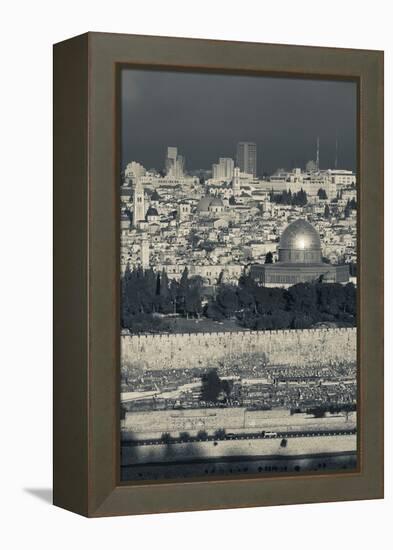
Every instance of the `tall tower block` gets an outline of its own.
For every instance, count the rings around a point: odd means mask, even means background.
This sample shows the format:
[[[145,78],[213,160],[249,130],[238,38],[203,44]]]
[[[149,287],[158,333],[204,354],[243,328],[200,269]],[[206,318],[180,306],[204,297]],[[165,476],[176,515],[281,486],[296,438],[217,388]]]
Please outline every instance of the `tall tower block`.
[[[239,142],[237,145],[236,160],[236,164],[240,169],[241,172],[249,173],[256,177],[257,167],[257,147],[256,143],[252,142]]]
[[[138,178],[134,189],[133,198],[133,226],[136,227],[138,226],[139,222],[143,221],[145,216],[144,193],[143,187]]]

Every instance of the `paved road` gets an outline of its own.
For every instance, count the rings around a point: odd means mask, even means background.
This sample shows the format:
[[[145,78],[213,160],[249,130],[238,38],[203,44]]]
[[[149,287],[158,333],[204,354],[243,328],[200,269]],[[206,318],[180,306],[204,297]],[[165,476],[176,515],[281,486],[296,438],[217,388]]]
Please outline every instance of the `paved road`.
[[[154,445],[166,443],[174,444],[213,441],[245,440],[266,439],[282,439],[312,437],[343,436],[352,435],[356,435],[356,429],[352,429],[350,430],[298,431],[284,432],[269,432],[273,435],[269,435],[265,432],[231,434],[227,434],[223,437],[217,437],[210,435],[205,438],[195,436],[187,438],[172,438],[168,441],[164,441],[161,439],[154,439],[127,441],[122,441],[121,446],[137,446]]]

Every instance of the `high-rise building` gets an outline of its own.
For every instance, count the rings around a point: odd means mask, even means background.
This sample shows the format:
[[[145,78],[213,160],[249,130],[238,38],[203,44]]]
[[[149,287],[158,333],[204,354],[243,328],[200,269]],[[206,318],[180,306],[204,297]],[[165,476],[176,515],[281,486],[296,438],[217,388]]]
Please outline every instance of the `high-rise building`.
[[[234,163],[233,159],[229,158],[219,158],[218,164],[213,164],[212,169],[212,177],[216,180],[231,181],[233,177],[234,167]]]
[[[177,147],[168,146],[167,151],[167,158],[169,159],[176,160],[178,152]]]
[[[144,194],[144,189],[138,178],[134,187],[133,200],[133,226],[136,227],[138,226],[139,222],[143,221],[145,217]]]
[[[242,172],[253,174],[255,178],[257,172],[257,147],[256,143],[250,142],[239,142],[237,145],[236,163]]]
[[[169,146],[167,149],[167,155],[165,161],[165,169],[167,177],[178,179],[184,177],[184,171],[185,161],[184,156],[178,155],[178,151],[177,147],[173,147]]]
[[[180,155],[178,155],[176,161],[176,169],[178,170],[179,176],[179,177],[183,177],[184,176],[185,168],[185,160],[184,156]]]

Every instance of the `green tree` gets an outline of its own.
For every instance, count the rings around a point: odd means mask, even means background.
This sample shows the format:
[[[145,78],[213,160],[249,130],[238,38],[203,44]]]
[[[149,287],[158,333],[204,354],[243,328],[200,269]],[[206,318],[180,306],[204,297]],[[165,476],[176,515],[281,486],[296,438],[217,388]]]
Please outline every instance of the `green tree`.
[[[207,440],[208,436],[208,432],[207,434],[206,430],[199,430],[196,437],[198,437],[196,438],[204,441]]]
[[[184,290],[188,288],[188,282],[189,273],[188,268],[186,265],[182,273],[180,281],[180,285],[181,289],[185,289]]]
[[[215,403],[218,401],[219,395],[221,391],[221,381],[219,377],[216,369],[210,369],[208,372],[203,374],[202,377],[201,400],[210,403]]]
[[[289,288],[287,292],[288,311],[303,312],[309,315],[314,315],[317,310],[318,295],[317,292],[316,285],[311,283],[299,283]]]
[[[308,203],[307,194],[302,187],[299,192],[294,195],[294,200],[293,198],[292,204],[298,206],[304,206]]]
[[[224,280],[224,271],[222,270],[219,275],[217,282],[217,284],[218,286],[222,284]]]
[[[273,262],[273,256],[272,252],[268,251],[265,257],[265,264],[272,264]]]
[[[222,428],[218,428],[214,433],[214,437],[217,439],[225,439],[226,434],[226,430]]]
[[[161,276],[160,295],[164,298],[170,297],[169,296],[169,282],[167,274],[165,268],[162,269]]]
[[[235,287],[231,285],[226,285],[222,284],[219,288],[216,298],[216,303],[219,308],[225,317],[232,317],[237,310],[239,305],[238,300],[237,291]]]
[[[198,317],[199,318],[202,313],[202,306],[201,295],[200,291],[196,286],[187,290],[184,302],[184,307],[186,315],[190,315],[194,317]]]
[[[161,434],[161,441],[166,444],[167,444],[171,443],[173,439],[172,438],[170,434],[171,433],[166,432]]]
[[[124,328],[128,328],[129,326],[131,312],[132,310],[130,306],[129,299],[129,281],[131,276],[131,272],[129,262],[126,266],[125,272],[121,280],[121,326]]]
[[[356,301],[357,297],[356,288],[353,283],[347,283],[344,287],[344,312],[348,313],[356,318],[357,310],[357,306]]]
[[[222,391],[225,393],[227,401],[230,396],[232,392],[233,388],[233,382],[232,380],[224,379],[226,380],[222,380],[221,383]]]
[[[193,276],[187,280],[187,284],[185,288],[184,301],[184,310],[187,316],[191,315],[199,318],[202,312],[202,297],[203,281],[202,277],[198,276]]]
[[[172,306],[173,306],[170,293],[170,285],[167,274],[164,267],[160,275],[159,298],[159,303],[160,311],[166,314],[172,312]]]
[[[180,299],[180,284],[174,279],[170,281],[169,290],[169,297],[173,308],[173,312],[175,315],[178,311],[178,307]]]
[[[318,196],[320,200],[327,200],[328,198],[326,192],[323,188],[320,188],[317,193]]]
[[[181,276],[180,282],[177,291],[177,307],[184,315],[185,311],[185,306],[186,298],[189,288],[189,273],[188,268],[186,265]]]
[[[216,301],[210,301],[207,305],[207,306],[204,313],[207,318],[215,321],[219,321],[224,320],[225,316],[223,312],[219,306]]]
[[[313,318],[308,315],[304,313],[299,313],[295,315],[291,324],[291,328],[296,329],[305,329],[310,328],[313,323]]]

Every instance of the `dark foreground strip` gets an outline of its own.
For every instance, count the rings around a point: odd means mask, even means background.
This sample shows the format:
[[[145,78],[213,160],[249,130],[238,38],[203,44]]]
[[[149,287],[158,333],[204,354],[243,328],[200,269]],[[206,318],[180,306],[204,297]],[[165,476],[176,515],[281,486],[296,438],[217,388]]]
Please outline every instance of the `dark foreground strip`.
[[[308,454],[300,455],[260,455],[256,456],[252,455],[237,455],[221,457],[207,457],[202,459],[201,457],[192,458],[186,461],[176,461],[150,462],[134,464],[122,464],[120,468],[136,468],[160,466],[198,464],[203,465],[206,463],[222,463],[222,464],[234,462],[246,462],[269,461],[280,461],[284,462],[292,460],[301,460],[308,459],[312,460],[317,459],[330,458],[344,456],[357,456],[357,451],[339,451],[341,452]]]

